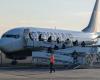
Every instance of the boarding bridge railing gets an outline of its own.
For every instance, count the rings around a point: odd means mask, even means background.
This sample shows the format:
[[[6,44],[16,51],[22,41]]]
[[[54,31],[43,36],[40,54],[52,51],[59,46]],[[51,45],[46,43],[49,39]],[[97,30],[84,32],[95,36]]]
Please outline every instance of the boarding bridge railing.
[[[92,65],[93,63],[94,61],[95,63],[96,57],[96,51],[97,53],[96,49],[95,49],[92,47],[79,47],[81,48],[77,47],[76,48],[75,47],[69,48],[71,49],[67,48],[69,49],[55,50],[54,53],[55,57],[58,61],[61,60],[62,62],[66,62],[66,61],[70,63],[71,65],[73,61],[73,58],[71,57],[71,53],[76,49],[77,52],[80,53],[80,56],[78,56],[78,62],[79,64],[83,64]],[[37,60],[38,58],[39,61],[43,61],[45,59],[49,58],[50,55],[51,54],[46,51],[38,51],[34,52],[33,50],[32,54],[32,58]],[[72,49],[72,51],[69,50]],[[91,52],[92,49],[92,54]],[[34,59],[33,61],[35,61]]]
[[[25,44],[24,46],[29,48],[30,46],[30,48],[37,47],[46,47],[44,48],[50,47],[54,48],[55,45],[59,47],[60,48],[63,46],[61,45],[65,43],[66,42],[64,41],[60,41],[60,43],[57,43],[57,41],[53,41],[53,40],[50,42],[48,42],[48,40],[39,41],[37,37],[36,39],[35,36],[34,37],[31,33],[30,35],[29,29],[25,29],[24,34],[23,40]],[[72,42],[71,44],[72,41],[70,41],[67,45],[65,44],[65,46],[72,46]],[[71,36],[70,38],[72,38]],[[32,39],[32,37],[33,37],[33,38]]]
[[[56,44],[56,47],[57,45],[59,49],[61,49],[63,44],[67,47],[72,47],[72,43],[67,44],[63,41],[59,43],[58,43],[55,41],[50,42],[46,41],[44,41],[32,40],[28,37],[27,36],[24,40],[25,44],[25,47],[32,48],[37,47],[41,47],[48,48],[49,47],[54,48]]]
[[[68,47],[65,49],[56,50],[55,52],[59,54],[63,54],[68,55],[66,54],[73,53],[75,51],[80,53],[83,54],[96,54],[98,49],[96,48],[98,47],[84,47],[78,46],[74,46],[72,47]]]

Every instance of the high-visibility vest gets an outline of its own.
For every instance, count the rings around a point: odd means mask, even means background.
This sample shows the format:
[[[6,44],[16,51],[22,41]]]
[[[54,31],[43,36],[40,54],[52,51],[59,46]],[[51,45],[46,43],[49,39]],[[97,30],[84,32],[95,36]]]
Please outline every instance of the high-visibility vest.
[[[50,63],[54,64],[55,62],[53,53],[50,57]]]

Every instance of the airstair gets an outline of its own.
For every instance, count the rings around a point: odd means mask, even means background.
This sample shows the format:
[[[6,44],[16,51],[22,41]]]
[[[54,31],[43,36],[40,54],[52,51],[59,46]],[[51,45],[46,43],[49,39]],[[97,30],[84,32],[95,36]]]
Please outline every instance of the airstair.
[[[97,54],[97,48],[95,47],[86,47],[72,46],[74,47],[69,47],[65,49],[62,49],[56,50],[53,52],[55,56],[56,64],[71,65],[73,64],[73,59],[71,55],[72,52],[73,54],[74,50],[76,50],[76,53],[77,51],[80,55],[78,58],[78,64],[81,64],[92,65],[96,58],[97,57],[93,55]],[[46,51],[33,51],[32,53],[33,63],[36,63],[34,62],[39,63],[46,63],[44,64],[48,63],[49,59],[51,53],[49,53]]]
[[[39,63],[44,64],[42,63],[47,64],[49,63],[50,53],[48,53],[44,51],[45,52],[32,52],[33,63],[36,63],[39,64],[37,63],[41,64]],[[72,63],[73,61],[72,57],[58,54],[54,54],[55,58],[55,62],[56,66],[58,64],[68,65]],[[34,61],[34,59],[35,59],[35,60]]]

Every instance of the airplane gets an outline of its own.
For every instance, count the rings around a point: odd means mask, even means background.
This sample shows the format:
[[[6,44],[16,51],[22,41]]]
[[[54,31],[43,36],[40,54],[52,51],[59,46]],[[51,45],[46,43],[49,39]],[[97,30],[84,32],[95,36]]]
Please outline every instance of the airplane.
[[[14,60],[14,59],[17,60],[23,60],[27,58],[28,56],[32,56],[32,52],[37,51],[45,50],[47,48],[51,46],[53,49],[56,45],[57,48],[58,46],[60,50],[61,49],[61,45],[62,45],[67,41],[65,40],[70,40],[68,41],[73,42],[78,41],[80,45],[83,41],[84,41],[86,45],[92,45],[96,43],[97,43],[98,39],[98,38],[100,35],[98,35],[96,31],[97,31],[96,26],[97,17],[98,7],[99,0],[96,0],[94,8],[91,16],[90,21],[87,27],[81,31],[77,31],[61,30],[53,29],[41,28],[25,27],[15,28],[8,31],[3,34],[0,40],[0,50],[5,54],[7,58]],[[59,46],[60,43],[60,48]],[[72,46],[71,44],[70,46]]]

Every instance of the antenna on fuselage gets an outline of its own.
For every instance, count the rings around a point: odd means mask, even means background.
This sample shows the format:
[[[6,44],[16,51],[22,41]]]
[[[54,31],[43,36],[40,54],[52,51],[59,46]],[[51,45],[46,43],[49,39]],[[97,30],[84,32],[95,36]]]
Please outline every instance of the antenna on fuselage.
[[[56,26],[54,28],[56,31]]]

